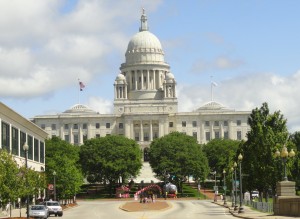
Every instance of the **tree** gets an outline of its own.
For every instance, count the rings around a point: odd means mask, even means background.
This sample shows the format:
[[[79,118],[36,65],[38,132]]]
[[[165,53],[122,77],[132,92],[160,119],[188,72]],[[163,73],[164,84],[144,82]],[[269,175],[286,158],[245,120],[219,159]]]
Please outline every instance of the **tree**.
[[[223,170],[226,170],[226,173],[230,173],[231,166],[232,168],[233,166],[234,161],[235,163],[236,154],[240,144],[243,142],[235,140],[227,139],[214,139],[203,145],[203,151],[207,157],[210,169],[210,171],[216,171],[216,173],[222,176]],[[220,180],[223,181],[223,177],[220,177]],[[232,185],[228,183],[227,183],[227,185]],[[229,174],[226,175],[229,176]]]
[[[294,133],[290,136],[291,141],[295,144],[296,148],[296,155],[294,159],[295,159],[294,165],[292,169],[292,179],[295,180],[296,184],[296,185],[299,189],[300,185],[300,152],[299,154],[300,148],[300,133],[299,131]]]
[[[243,165],[243,172],[247,174],[248,180],[243,180],[244,188],[250,191],[257,189],[260,193],[263,192],[267,195],[270,188],[275,193],[276,184],[282,177],[281,161],[275,158],[274,154],[277,149],[281,150],[282,147],[286,142],[289,149],[292,145],[287,141],[288,137],[288,133],[286,125],[286,121],[280,111],[276,111],[271,115],[267,103],[263,103],[261,107],[253,109],[248,121],[251,129],[247,134],[247,141],[240,148],[238,152],[243,154],[242,167]]]
[[[19,170],[17,165],[14,159],[11,154],[10,154],[5,150],[0,149],[0,195],[2,202],[6,203],[6,202],[15,200],[19,197],[21,189],[20,187],[22,179],[19,175]]]
[[[171,179],[173,179],[178,188],[182,191],[182,183],[187,176],[192,176],[196,179],[200,179],[205,180],[209,170],[208,166],[208,162],[200,146],[197,142],[195,138],[182,133],[177,132],[173,132],[153,141],[150,146],[149,155],[149,162],[151,166],[154,173],[159,177],[164,178],[166,174],[169,174]]]
[[[69,143],[57,137],[53,137],[52,139],[46,140],[46,154],[45,158],[46,164],[46,180],[48,184],[54,184],[54,176],[53,174],[55,170],[56,176],[55,175],[56,182],[56,190],[57,194],[60,198],[65,199],[70,198],[80,191],[80,187],[83,182],[83,177],[81,167],[79,163],[79,152],[80,148]]]
[[[91,139],[86,141],[81,147],[80,154],[80,158],[82,166],[83,172],[89,182],[101,182],[105,183],[107,181],[109,182],[111,194],[112,194],[112,189],[116,182],[121,178],[123,184],[130,177],[136,177],[140,170],[142,166],[141,156],[141,152],[138,144],[133,140],[127,138],[123,136],[109,135],[104,137]]]

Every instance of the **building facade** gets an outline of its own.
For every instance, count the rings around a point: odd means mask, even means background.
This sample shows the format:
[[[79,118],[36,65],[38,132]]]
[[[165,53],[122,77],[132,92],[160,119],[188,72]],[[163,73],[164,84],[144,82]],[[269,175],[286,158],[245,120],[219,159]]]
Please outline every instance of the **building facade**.
[[[25,166],[25,152],[22,148],[26,141],[29,147],[28,152],[28,167],[33,169],[36,171],[41,172],[45,170],[45,140],[49,134],[43,130],[35,124],[20,115],[1,102],[0,103],[0,140],[1,144],[0,149],[5,150],[12,154],[14,156],[15,160],[19,166]]]
[[[83,144],[84,140],[109,135],[123,135],[137,141],[143,150],[148,148],[153,139],[161,137],[171,132],[175,131],[182,132],[194,137],[200,143],[205,143],[215,138],[242,140],[246,140],[246,134],[249,130],[249,125],[246,123],[251,112],[247,111],[238,111],[224,107],[223,105],[214,101],[209,102],[192,112],[178,112],[178,103],[176,89],[176,81],[174,76],[170,71],[170,65],[164,61],[164,53],[160,42],[158,38],[148,30],[147,16],[143,10],[139,32],[134,35],[129,42],[125,56],[125,62],[120,65],[120,72],[116,77],[114,84],[114,109],[112,114],[101,114],[92,110],[87,106],[81,104],[77,104],[64,112],[54,115],[42,115],[33,117],[33,122],[35,123],[47,132],[49,136],[58,136],[71,143],[77,145]]]

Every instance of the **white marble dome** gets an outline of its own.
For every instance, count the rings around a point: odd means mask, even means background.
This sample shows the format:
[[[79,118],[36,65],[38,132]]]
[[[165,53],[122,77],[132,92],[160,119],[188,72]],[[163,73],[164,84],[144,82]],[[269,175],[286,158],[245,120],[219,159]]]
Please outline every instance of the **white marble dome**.
[[[174,82],[175,78],[173,74],[170,72],[169,71],[166,75],[165,80],[168,82]]]
[[[118,84],[123,83],[124,83],[126,79],[125,76],[121,73],[119,73],[116,78],[115,80]]]
[[[96,113],[95,111],[91,109],[87,106],[82,104],[76,104],[69,109],[63,112],[66,113]]]
[[[129,42],[125,56],[126,56],[126,64],[145,63],[153,63],[164,62],[164,53],[161,44],[159,40],[155,35],[148,31],[143,31],[136,33]]]

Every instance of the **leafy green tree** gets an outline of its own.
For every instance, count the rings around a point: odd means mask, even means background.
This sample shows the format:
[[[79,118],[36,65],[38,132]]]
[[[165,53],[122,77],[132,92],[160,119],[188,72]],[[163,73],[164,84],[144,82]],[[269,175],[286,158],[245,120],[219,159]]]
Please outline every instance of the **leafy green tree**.
[[[209,171],[207,159],[202,151],[201,146],[197,142],[195,138],[178,132],[174,132],[155,140],[151,143],[149,153],[149,162],[154,172],[159,177],[164,178],[166,174],[169,174],[170,178],[174,180],[174,182],[178,187],[181,192],[182,190],[182,183],[187,176],[192,176],[196,179],[200,179],[204,180],[208,174]]]
[[[299,131],[294,133],[290,136],[291,141],[295,144],[296,148],[296,155],[294,159],[295,159],[294,165],[292,169],[292,179],[295,180],[296,184],[297,187],[300,188],[300,152],[299,154],[300,148],[300,133]]]
[[[81,147],[80,154],[80,158],[82,165],[83,172],[89,182],[101,182],[105,183],[107,181],[109,182],[111,194],[112,194],[112,189],[116,182],[121,178],[123,184],[130,177],[136,177],[142,167],[141,154],[139,146],[134,140],[122,136],[112,135],[103,137],[91,139],[86,141]]]
[[[17,165],[14,159],[11,154],[10,154],[5,150],[0,149],[0,195],[2,202],[6,203],[6,202],[15,200],[19,197],[21,189],[24,189],[20,187],[20,186],[22,178],[19,174],[20,173]]]
[[[80,187],[83,182],[83,177],[81,167],[79,161],[79,154],[80,148],[69,143],[57,137],[53,137],[52,139],[46,140],[46,154],[45,158],[46,164],[46,178],[47,184],[54,184],[54,172],[56,173],[55,177],[56,181],[56,189],[57,197],[64,199],[70,198],[80,191]]]
[[[214,139],[203,145],[203,151],[205,154],[207,158],[209,163],[210,171],[216,171],[216,174],[220,176],[220,181],[223,181],[223,176],[222,174],[224,169],[226,172],[227,184],[230,188],[231,187],[232,183],[228,183],[231,181],[231,177],[230,172],[232,166],[233,168],[233,163],[235,162],[236,154],[240,144],[244,143],[242,142],[237,140],[225,139]]]
[[[258,189],[260,193],[263,192],[267,195],[270,188],[275,193],[276,183],[282,179],[282,169],[281,167],[282,163],[279,158],[275,158],[274,154],[277,149],[281,150],[282,147],[286,142],[289,149],[293,145],[288,142],[287,143],[288,133],[286,125],[286,121],[280,111],[275,111],[272,115],[269,111],[268,104],[264,102],[261,107],[253,109],[248,121],[251,129],[247,134],[247,141],[242,145],[238,152],[238,153],[242,153],[243,157],[242,163],[243,171],[247,176],[243,182],[244,190],[251,190]]]

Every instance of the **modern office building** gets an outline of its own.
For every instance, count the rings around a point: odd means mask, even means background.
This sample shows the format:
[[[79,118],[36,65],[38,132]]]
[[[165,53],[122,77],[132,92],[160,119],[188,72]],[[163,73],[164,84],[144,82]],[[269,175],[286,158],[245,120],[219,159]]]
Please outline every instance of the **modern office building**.
[[[137,141],[143,150],[147,153],[147,149],[153,139],[161,137],[171,132],[176,131],[181,132],[194,137],[200,143],[205,143],[215,138],[233,139],[238,140],[246,139],[246,133],[250,130],[247,121],[251,111],[238,111],[225,107],[221,104],[214,101],[209,102],[191,112],[178,112],[178,104],[176,88],[177,83],[174,76],[170,71],[170,66],[164,59],[164,52],[161,44],[158,38],[148,30],[147,17],[143,10],[139,32],[134,35],[129,42],[125,56],[125,62],[120,65],[120,72],[116,77],[112,92],[114,92],[114,109],[112,114],[101,114],[82,104],[77,104],[64,112],[53,115],[41,115],[33,117],[33,122],[35,123],[47,132],[49,136],[58,136],[71,143],[77,145],[83,144],[84,140],[109,135],[123,135]]]
[[[23,150],[23,146],[26,142],[29,147],[28,152],[28,167],[40,172],[45,171],[45,140],[49,134],[43,130],[35,124],[20,115],[1,102],[0,103],[0,134],[1,132],[0,139],[1,144],[0,147],[1,150],[6,150],[14,156],[15,160],[19,166],[25,166],[25,151]]]

